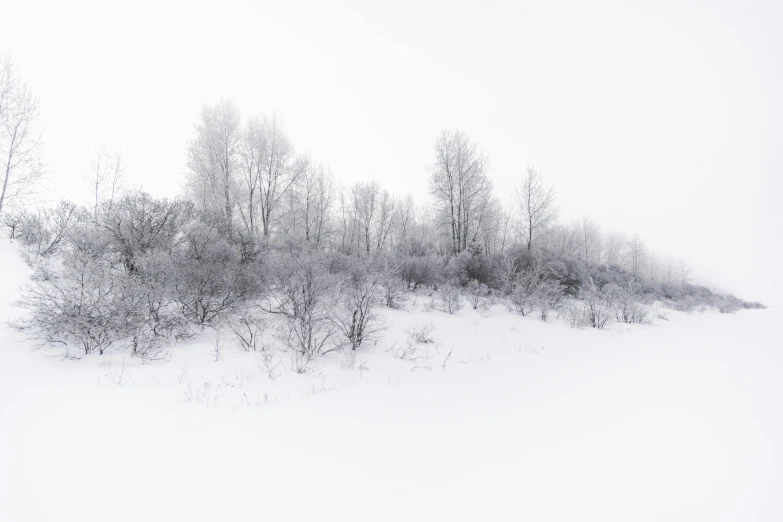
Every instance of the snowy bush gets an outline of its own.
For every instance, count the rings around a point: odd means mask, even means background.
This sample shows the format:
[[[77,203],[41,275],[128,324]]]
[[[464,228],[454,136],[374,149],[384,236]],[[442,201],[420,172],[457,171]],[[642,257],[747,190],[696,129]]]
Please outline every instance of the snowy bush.
[[[76,205],[68,201],[63,201],[54,207],[37,209],[37,211],[21,211],[13,221],[13,233],[23,246],[22,250],[24,259],[29,266],[33,266],[38,258],[56,253],[67,242],[74,227],[79,220],[83,219],[84,214]]]
[[[128,336],[133,322],[132,304],[129,300],[131,281],[127,276],[116,271],[105,261],[81,252],[68,253],[59,263],[39,267],[34,274],[33,281],[26,287],[18,304],[30,313],[15,325],[29,333],[31,337],[46,343],[78,344],[86,355],[96,351],[102,354],[108,348]]]
[[[438,290],[438,306],[440,310],[449,314],[454,314],[462,308],[461,296],[459,290],[454,286],[448,283],[441,286]]]
[[[634,282],[629,282],[622,286],[615,284],[610,284],[605,287],[604,292],[609,302],[615,313],[615,317],[618,322],[629,323],[642,323],[646,321],[648,313],[646,307],[640,302],[643,297],[640,286]]]
[[[549,280],[541,280],[535,289],[534,298],[535,304],[539,311],[540,317],[543,321],[547,321],[552,311],[556,310],[560,305],[564,296],[564,292],[563,288],[558,282]]]
[[[560,316],[573,328],[582,328],[588,325],[588,320],[584,304],[581,302],[571,300],[561,305],[559,312]]]
[[[338,291],[336,307],[333,316],[334,324],[354,351],[364,343],[384,328],[375,311],[382,291],[382,287],[376,274],[370,273],[367,266],[358,265],[352,273],[344,277],[337,286]]]
[[[153,251],[171,251],[192,212],[192,205],[180,200],[157,199],[144,192],[136,192],[125,196],[117,201],[108,202],[101,206],[98,221],[100,228],[108,233],[109,241],[108,248],[118,256],[129,273],[133,273],[137,270],[138,259]],[[188,232],[190,240],[196,231],[192,229]]]
[[[591,278],[584,281],[579,290],[578,294],[578,298],[583,303],[586,322],[592,327],[598,329],[602,329],[610,319],[612,310],[606,294]]]
[[[409,289],[414,291],[421,287],[427,287],[433,290],[443,278],[442,271],[442,261],[436,256],[428,255],[426,256],[409,256],[404,259],[401,268],[401,278],[407,285]]]
[[[417,324],[409,331],[409,338],[413,339],[414,342],[422,344],[429,344],[435,342],[431,335],[434,329],[433,325],[431,323],[423,324]]]
[[[479,309],[480,305],[486,300],[490,293],[489,288],[485,284],[473,279],[467,284],[466,291],[468,300],[474,310]]]
[[[184,232],[185,244],[177,250],[171,262],[174,271],[173,290],[174,296],[181,309],[184,316],[196,325],[209,325],[229,315],[240,304],[257,293],[256,286],[258,280],[250,270],[249,265],[242,264],[238,249],[223,238],[215,229],[195,223]]]
[[[465,286],[469,285],[471,281],[475,281],[486,286],[490,286],[494,285],[496,278],[495,268],[490,258],[475,251],[464,251],[451,258],[446,268],[446,279],[457,282],[461,286]]]
[[[253,304],[240,307],[228,317],[226,322],[229,329],[242,348],[246,351],[254,351],[263,350],[263,346],[262,341],[264,332],[267,326],[267,321],[265,316],[265,312],[260,306]]]
[[[338,331],[334,318],[336,279],[329,271],[322,259],[312,254],[303,254],[295,258],[286,256],[278,259],[273,268],[275,272],[274,279],[278,302],[271,311],[279,315],[282,320],[278,328],[278,336],[285,345],[293,351],[292,364],[300,373],[308,368],[311,359],[337,349],[339,345],[334,342]]]
[[[401,308],[405,301],[405,284],[400,277],[401,267],[401,263],[394,262],[387,257],[384,257],[379,264],[378,270],[380,283],[382,287],[383,302],[388,308],[397,309]]]
[[[528,269],[520,272],[516,275],[513,287],[508,296],[509,301],[511,305],[511,309],[524,316],[531,312],[538,303],[539,295],[544,284],[538,272],[532,269]]]

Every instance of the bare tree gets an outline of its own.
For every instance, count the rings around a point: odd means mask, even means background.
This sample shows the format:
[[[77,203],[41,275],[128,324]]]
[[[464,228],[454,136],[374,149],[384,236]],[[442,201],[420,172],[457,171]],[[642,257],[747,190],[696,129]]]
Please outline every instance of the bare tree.
[[[625,261],[625,246],[627,242],[626,238],[621,234],[617,233],[613,233],[606,236],[603,252],[603,262],[607,265],[623,265]]]
[[[375,312],[380,297],[383,290],[378,274],[372,272],[371,267],[366,266],[358,266],[342,280],[338,286],[337,306],[332,319],[339,332],[351,346],[352,350],[359,348],[363,342],[370,340],[383,328],[383,323]]]
[[[98,219],[99,207],[104,200],[108,203],[108,208],[112,207],[114,201],[124,186],[124,166],[121,151],[110,152],[105,145],[101,144],[94,149],[94,153],[90,160],[90,170],[83,179],[90,190],[94,213],[94,217]]]
[[[267,239],[271,233],[274,221],[278,217],[275,213],[281,200],[307,166],[307,162],[295,161],[293,146],[284,131],[278,119],[274,116],[270,118],[264,117],[262,121],[262,127],[265,140],[266,148],[261,159],[260,186],[260,206],[263,236]]]
[[[397,205],[396,199],[391,196],[387,190],[382,190],[379,196],[378,209],[376,221],[376,230],[375,234],[376,246],[376,251],[382,251],[386,245],[393,224],[394,212]]]
[[[511,216],[509,211],[501,205],[497,198],[492,198],[488,204],[484,219],[482,219],[481,230],[482,247],[485,254],[502,253],[505,248],[509,230]]]
[[[668,259],[666,266],[666,276],[668,284],[672,284],[673,278],[676,278],[676,267],[674,259]]]
[[[280,260],[277,267],[273,269],[276,289],[279,295],[276,305],[268,307],[267,311],[281,316],[282,320],[278,332],[280,338],[294,353],[298,361],[308,361],[315,357],[325,354],[338,348],[332,341],[337,332],[333,319],[333,312],[335,305],[335,278],[329,272],[323,261],[314,255],[302,255],[295,258],[285,258]],[[305,368],[306,364],[297,367]]]
[[[415,226],[416,214],[415,202],[412,194],[408,193],[405,197],[399,200],[395,210],[395,218],[396,238],[398,249],[401,245],[403,249],[407,249],[413,226]]]
[[[634,276],[640,278],[647,260],[647,250],[645,242],[637,232],[627,243],[629,269]]]
[[[293,201],[293,211],[296,221],[302,229],[302,236],[305,241],[319,246],[328,232],[331,211],[335,201],[335,185],[334,176],[328,168],[322,165],[318,165],[308,162],[307,166],[299,176],[294,188]]]
[[[258,118],[250,118],[247,123],[242,138],[241,152],[242,178],[239,211],[246,230],[251,237],[259,237],[258,222],[258,217],[264,168],[264,163],[267,152],[268,144],[262,121]]]
[[[678,268],[680,283],[683,286],[690,281],[691,269],[689,265],[686,260],[682,259],[678,263]]]
[[[487,174],[489,162],[487,157],[479,151],[477,145],[462,131],[443,131],[435,141],[435,160],[431,168],[430,185],[430,192],[434,197],[440,226],[445,227],[449,232],[453,254],[466,250],[469,244],[475,240],[480,232],[480,227],[491,194],[492,184]]]
[[[25,81],[20,77],[10,56],[0,56],[0,183],[0,213],[11,203],[21,204],[31,195],[36,183],[43,176],[44,170],[41,160],[42,134],[39,128],[39,102]]]
[[[196,136],[190,143],[188,149],[189,189],[200,208],[218,212],[223,221],[223,232],[231,236],[233,232],[233,212],[235,204],[235,179],[240,161],[240,150],[242,134],[240,126],[240,111],[234,103],[227,99],[221,99],[216,105],[203,105],[200,122],[196,125]]]
[[[347,255],[352,255],[354,251],[354,242],[358,251],[359,245],[359,228],[356,207],[353,203],[353,191],[348,189],[343,185],[339,191],[339,196],[338,200],[339,206],[339,223],[341,235],[340,251]]]
[[[554,222],[557,216],[557,209],[555,205],[555,195],[553,187],[545,187],[541,173],[528,166],[526,175],[519,192],[519,200],[521,208],[523,238],[528,250],[531,251],[535,240],[544,235]]]
[[[352,189],[353,204],[361,231],[361,237],[367,254],[371,253],[371,248],[373,244],[374,230],[374,220],[379,200],[380,188],[377,182],[373,180],[370,182],[357,182]]]
[[[587,262],[591,262],[598,263],[600,259],[601,245],[601,234],[598,225],[591,219],[589,215],[584,215],[581,224],[582,240],[582,249],[583,259]]]
[[[583,250],[583,238],[581,226],[580,222],[574,222],[568,225],[562,225],[553,227],[540,236],[537,241],[539,245],[545,245],[548,250],[559,256],[566,256],[581,257]]]

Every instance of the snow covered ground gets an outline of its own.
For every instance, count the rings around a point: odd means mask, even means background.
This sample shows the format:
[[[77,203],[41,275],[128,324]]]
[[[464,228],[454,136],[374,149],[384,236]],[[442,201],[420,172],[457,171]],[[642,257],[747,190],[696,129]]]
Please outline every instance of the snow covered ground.
[[[298,375],[281,363],[273,380],[254,354],[244,352],[226,336],[223,358],[216,363],[205,340],[175,346],[169,361],[144,364],[121,353],[61,361],[21,340],[18,333],[0,326],[0,521],[402,520],[663,521],[783,521],[783,314],[780,309],[740,312],[734,315],[669,313],[668,320],[642,326],[613,325],[605,331],[571,329],[558,320],[551,323],[512,314],[497,305],[484,315],[466,308],[454,316],[427,310],[421,297],[409,310],[384,312],[389,327],[377,343],[361,350],[352,365],[341,355],[322,361],[310,374]],[[28,270],[7,241],[0,245],[0,319],[20,313],[11,307]],[[432,324],[435,343],[421,345],[415,361],[392,356],[416,325]]]

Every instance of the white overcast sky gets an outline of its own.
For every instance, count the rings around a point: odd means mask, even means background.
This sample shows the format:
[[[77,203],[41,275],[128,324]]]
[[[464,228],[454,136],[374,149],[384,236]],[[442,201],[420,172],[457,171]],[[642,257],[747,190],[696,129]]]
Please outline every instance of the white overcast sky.
[[[84,193],[79,181],[96,143],[123,149],[129,175],[153,194],[172,195],[180,189],[187,144],[202,103],[231,96],[245,113],[277,112],[298,147],[327,164],[345,181],[376,178],[395,193],[410,190],[423,201],[434,138],[443,128],[462,129],[475,139],[492,159],[491,174],[501,197],[510,197],[527,164],[534,165],[556,188],[565,220],[588,213],[606,229],[641,233],[655,252],[689,259],[699,280],[750,298],[783,303],[783,123],[783,1],[631,1],[393,2],[250,2],[226,1],[42,2],[29,0],[4,3],[0,25],[0,52],[9,52],[41,98],[53,192],[78,199]]]

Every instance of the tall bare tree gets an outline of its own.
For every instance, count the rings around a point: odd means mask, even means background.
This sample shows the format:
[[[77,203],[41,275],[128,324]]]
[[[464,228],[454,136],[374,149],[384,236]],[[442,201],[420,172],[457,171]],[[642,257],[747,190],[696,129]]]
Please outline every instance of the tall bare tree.
[[[638,233],[635,233],[627,244],[629,268],[632,274],[640,279],[647,260],[647,250],[646,243]]]
[[[28,196],[32,195],[35,185],[43,175],[44,171],[41,160],[42,134],[39,125],[39,102],[27,84],[20,76],[12,59],[8,56],[0,56],[0,213],[10,204],[15,203],[22,204]]]
[[[602,238],[599,226],[591,219],[589,215],[584,215],[581,223],[582,249],[583,259],[587,262],[599,263],[600,259]]]
[[[683,286],[688,283],[691,279],[691,269],[688,263],[685,259],[681,259],[678,264],[678,268],[680,283]]]
[[[379,193],[378,210],[375,222],[375,232],[376,250],[381,251],[386,247],[394,221],[394,217],[395,209],[398,203],[396,199],[385,189]]]
[[[283,129],[276,116],[270,117],[264,117],[262,121],[262,128],[266,146],[261,159],[260,186],[260,211],[263,236],[268,239],[272,231],[273,225],[278,216],[276,212],[280,202],[295,182],[297,178],[307,167],[308,161],[296,161],[293,146]]]
[[[203,208],[215,212],[220,215],[224,230],[229,236],[233,236],[233,216],[235,204],[235,192],[236,178],[240,163],[240,147],[242,143],[242,132],[240,124],[240,111],[234,103],[227,99],[221,99],[217,104],[203,106],[200,120],[196,125],[196,136],[190,143],[188,148],[189,188],[197,203]]]
[[[325,165],[315,164],[310,161],[298,177],[292,193],[294,222],[302,229],[301,237],[306,241],[319,246],[328,234],[332,208],[335,202],[336,191],[333,173]]]
[[[259,237],[258,218],[264,170],[264,165],[267,154],[268,143],[263,123],[259,117],[249,118],[244,130],[240,152],[242,166],[239,212],[246,231],[250,237]]]
[[[430,193],[434,198],[440,226],[445,227],[448,231],[454,253],[462,252],[479,236],[481,223],[491,196],[492,184],[487,174],[489,163],[487,156],[480,152],[476,144],[464,133],[460,131],[451,132],[446,130],[437,137],[435,145],[435,160],[431,168],[430,185]]]
[[[371,252],[375,235],[375,229],[374,225],[381,192],[380,187],[376,180],[368,182],[358,182],[352,187],[353,204],[360,228],[361,232],[361,239],[367,254]]]
[[[121,152],[117,151],[111,152],[105,145],[101,144],[95,148],[90,161],[90,169],[84,178],[85,183],[89,189],[94,209],[94,215],[97,220],[100,204],[105,201],[110,208],[124,186],[124,165]]]
[[[407,250],[413,227],[415,226],[416,216],[416,211],[415,202],[412,194],[408,193],[405,197],[400,199],[396,206],[394,219],[395,223],[397,248],[401,247],[403,250]]]
[[[624,264],[625,260],[625,254],[626,238],[620,233],[615,232],[607,235],[604,242],[603,255],[603,262],[607,265],[616,265],[620,266]]]
[[[519,201],[521,209],[522,227],[523,238],[528,250],[531,251],[536,240],[546,234],[557,218],[557,209],[555,203],[555,193],[553,187],[546,187],[540,173],[531,167],[528,167],[526,175],[519,192]]]

